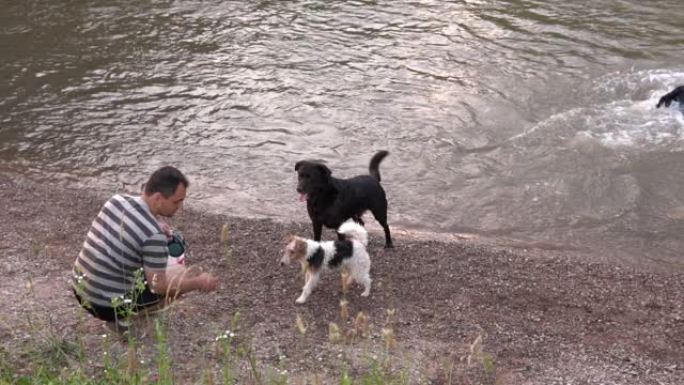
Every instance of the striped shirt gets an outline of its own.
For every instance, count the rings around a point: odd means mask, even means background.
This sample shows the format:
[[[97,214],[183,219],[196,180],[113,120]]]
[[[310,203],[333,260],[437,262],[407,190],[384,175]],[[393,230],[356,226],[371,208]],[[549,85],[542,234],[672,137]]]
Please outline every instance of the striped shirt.
[[[143,270],[159,270],[163,271],[166,267],[168,255],[167,239],[155,218],[142,198],[117,194],[107,201],[93,222],[74,265],[74,287],[85,302],[106,307],[113,307],[112,300],[118,297],[126,296],[130,298],[137,276],[144,280]]]

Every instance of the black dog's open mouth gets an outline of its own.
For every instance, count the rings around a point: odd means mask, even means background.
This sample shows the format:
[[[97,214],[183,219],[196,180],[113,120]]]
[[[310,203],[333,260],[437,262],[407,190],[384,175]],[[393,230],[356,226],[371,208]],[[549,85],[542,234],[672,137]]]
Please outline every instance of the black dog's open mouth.
[[[299,201],[300,200],[302,202],[306,201],[308,199],[308,195],[305,193],[300,193]]]

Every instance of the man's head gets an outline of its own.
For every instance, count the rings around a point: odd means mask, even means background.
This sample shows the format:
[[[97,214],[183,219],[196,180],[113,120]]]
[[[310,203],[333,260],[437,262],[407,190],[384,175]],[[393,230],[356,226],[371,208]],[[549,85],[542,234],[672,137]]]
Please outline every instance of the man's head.
[[[145,185],[143,194],[145,200],[153,214],[169,217],[173,216],[177,210],[181,207],[186,196],[186,191],[189,185],[187,178],[177,169],[171,166],[164,166],[153,173]]]

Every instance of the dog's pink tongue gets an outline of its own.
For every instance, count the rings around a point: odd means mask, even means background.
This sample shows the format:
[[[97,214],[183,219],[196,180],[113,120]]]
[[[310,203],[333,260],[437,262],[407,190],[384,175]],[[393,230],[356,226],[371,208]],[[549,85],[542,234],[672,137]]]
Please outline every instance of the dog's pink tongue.
[[[306,201],[307,195],[306,193],[300,193],[300,197],[299,198],[300,202],[302,202]]]

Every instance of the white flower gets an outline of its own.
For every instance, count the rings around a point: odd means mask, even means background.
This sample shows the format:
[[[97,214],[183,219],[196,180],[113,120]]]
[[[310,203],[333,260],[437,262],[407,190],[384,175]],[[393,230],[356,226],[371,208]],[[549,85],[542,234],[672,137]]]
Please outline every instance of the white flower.
[[[132,303],[132,300],[130,299],[124,299],[123,302],[124,304],[128,304]]]

